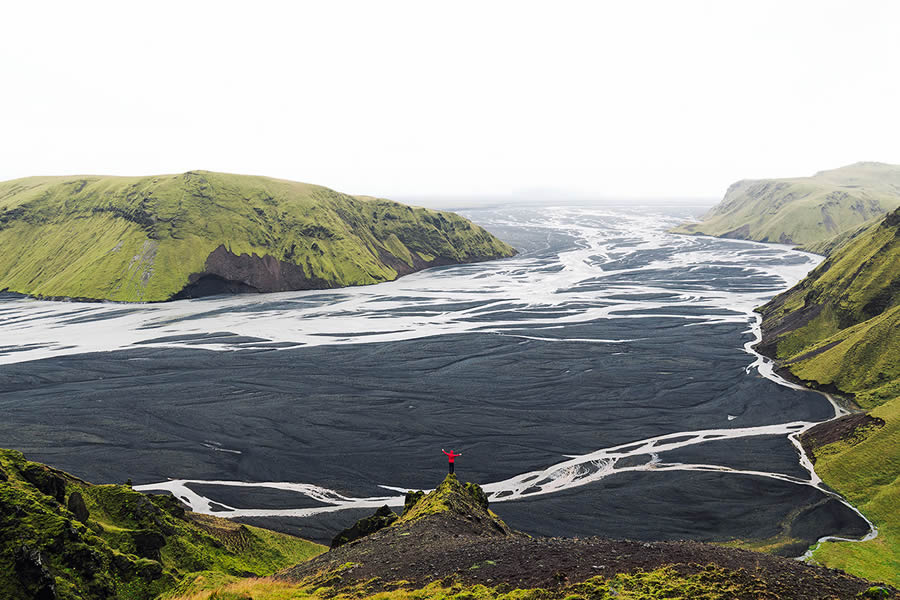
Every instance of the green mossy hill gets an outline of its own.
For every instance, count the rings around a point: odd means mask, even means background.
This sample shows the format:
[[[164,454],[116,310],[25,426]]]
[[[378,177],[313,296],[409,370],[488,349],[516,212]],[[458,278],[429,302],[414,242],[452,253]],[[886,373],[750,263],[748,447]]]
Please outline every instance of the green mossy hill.
[[[866,408],[874,407],[900,395],[900,302],[900,208],[885,216],[880,224],[841,248],[816,268],[804,280],[758,309],[763,316],[763,339],[758,348],[763,353],[775,357],[794,375],[817,387],[854,396],[858,404]]]
[[[818,545],[812,556],[819,563],[867,578],[900,587],[900,450],[900,396],[870,411],[869,420],[836,441],[812,448],[816,471],[828,485],[837,490],[865,514],[879,528],[879,534],[875,539],[860,543],[825,542]],[[832,423],[826,423],[817,427],[828,427]]]
[[[811,251],[827,252],[843,242],[842,234],[850,234],[866,223],[900,206],[900,165],[863,162],[836,169],[820,172],[811,177],[755,180],[742,180],[729,187],[722,201],[705,215],[700,223],[687,223],[672,229],[675,233],[700,234],[739,239],[802,245]]]
[[[866,543],[829,543],[820,544],[813,554],[816,560],[861,576],[900,585],[900,391],[900,208],[840,247],[801,282],[761,307],[763,340],[756,349],[778,360],[782,371],[814,388],[852,397],[858,405],[870,411],[864,426],[845,428],[846,423],[857,423],[852,418],[820,425],[804,438],[816,461],[816,470],[826,483],[848,498],[880,529],[878,537]]]
[[[182,174],[150,177],[33,177],[0,183],[0,289],[46,298],[61,297],[123,301],[158,301],[218,293],[278,291],[327,288],[378,283],[433,265],[462,263],[511,256],[516,251],[480,227],[453,213],[411,207],[382,199],[349,196],[324,187],[264,177],[193,171]]]
[[[197,572],[209,570],[229,576],[267,575],[324,551],[324,547],[298,538],[190,513],[171,496],[147,496],[120,485],[92,485],[63,472],[26,460],[18,451],[0,450],[0,598],[11,600],[99,599],[148,600],[174,588],[185,577],[195,581]]]

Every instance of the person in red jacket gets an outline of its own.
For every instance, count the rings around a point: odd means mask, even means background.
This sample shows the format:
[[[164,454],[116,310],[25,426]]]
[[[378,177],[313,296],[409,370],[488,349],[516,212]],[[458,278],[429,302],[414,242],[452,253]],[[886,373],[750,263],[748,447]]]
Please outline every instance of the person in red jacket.
[[[452,450],[448,452],[442,448],[443,453],[448,456],[448,463],[449,473],[452,474],[454,473],[454,463],[456,457],[462,456],[462,453],[454,453]]]

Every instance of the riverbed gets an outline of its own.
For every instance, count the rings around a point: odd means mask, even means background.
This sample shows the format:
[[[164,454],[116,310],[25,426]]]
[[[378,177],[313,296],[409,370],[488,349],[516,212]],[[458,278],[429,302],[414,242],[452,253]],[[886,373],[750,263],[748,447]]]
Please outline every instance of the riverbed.
[[[0,444],[98,483],[132,481],[140,490],[175,493],[195,510],[270,525],[322,541],[380,504],[401,505],[404,490],[434,488],[447,470],[442,447],[464,453],[456,462],[459,477],[483,484],[497,512],[510,526],[540,535],[712,540],[793,538],[797,550],[824,535],[864,536],[871,528],[857,513],[824,490],[790,436],[836,413],[827,397],[783,383],[750,347],[758,334],[757,306],[798,281],[822,259],[784,246],[665,233],[684,213],[678,209],[572,206],[539,208],[508,205],[461,211],[521,251],[512,259],[435,268],[379,285],[334,290],[208,298],[150,305],[44,302],[9,295],[0,300]]]

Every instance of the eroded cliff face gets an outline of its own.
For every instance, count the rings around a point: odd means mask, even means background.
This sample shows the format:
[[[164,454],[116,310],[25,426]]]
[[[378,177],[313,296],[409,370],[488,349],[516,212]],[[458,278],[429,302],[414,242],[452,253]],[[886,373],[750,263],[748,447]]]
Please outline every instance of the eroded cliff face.
[[[279,260],[270,255],[259,256],[255,254],[236,254],[229,251],[224,245],[220,245],[207,258],[204,271],[189,275],[189,284],[174,296],[173,300],[224,294],[259,293],[331,288],[335,286],[324,279],[307,276],[302,267],[290,262]]]
[[[303,267],[294,263],[278,259],[270,255],[234,254],[223,245],[219,245],[208,257],[203,271],[190,274],[188,279],[189,283],[179,292],[173,296],[172,300],[188,299],[227,294],[263,293],[335,288],[339,286],[322,278],[307,275]],[[380,261],[395,270],[399,277],[431,267],[482,261],[492,258],[476,256],[466,261],[455,260],[445,257],[437,257],[427,262],[417,255],[412,256],[412,265],[382,249],[379,253]],[[308,264],[307,269],[312,271],[312,267]]]

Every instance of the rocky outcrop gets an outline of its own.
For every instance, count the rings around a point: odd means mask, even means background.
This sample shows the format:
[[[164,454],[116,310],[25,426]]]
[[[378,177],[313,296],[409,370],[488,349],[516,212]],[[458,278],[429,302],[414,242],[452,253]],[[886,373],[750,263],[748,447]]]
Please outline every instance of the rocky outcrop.
[[[373,515],[359,520],[352,526],[343,530],[334,537],[331,543],[331,548],[336,548],[344,544],[349,543],[369,535],[394,523],[398,519],[398,515],[391,510],[386,504],[378,509]]]
[[[69,496],[67,507],[69,511],[73,513],[75,517],[79,522],[83,523],[87,522],[89,515],[89,511],[86,505],[83,497],[81,493],[77,491],[73,491]]]
[[[29,593],[29,597],[38,600],[57,600],[55,580],[47,567],[46,560],[39,549],[27,545],[21,545],[15,557],[15,573],[24,589]]]
[[[22,473],[25,479],[34,486],[41,492],[53,498],[60,503],[64,503],[65,499],[66,487],[64,478],[54,473],[45,466],[34,463],[29,463]]]
[[[405,497],[403,515],[410,511],[410,509],[426,495],[424,491],[408,491]]]

